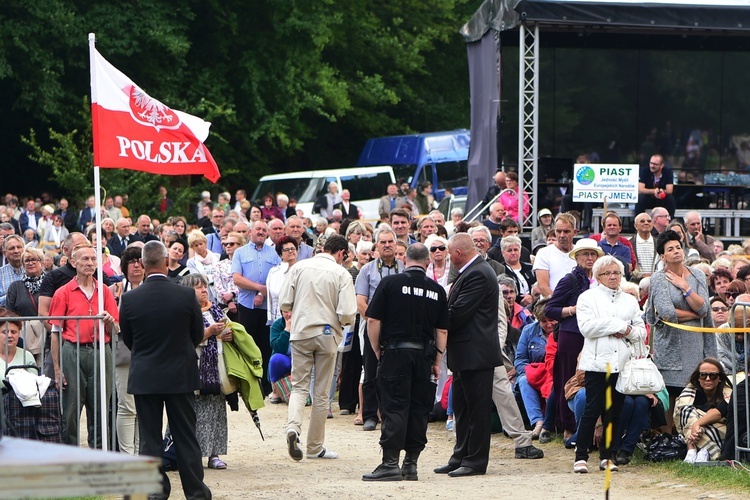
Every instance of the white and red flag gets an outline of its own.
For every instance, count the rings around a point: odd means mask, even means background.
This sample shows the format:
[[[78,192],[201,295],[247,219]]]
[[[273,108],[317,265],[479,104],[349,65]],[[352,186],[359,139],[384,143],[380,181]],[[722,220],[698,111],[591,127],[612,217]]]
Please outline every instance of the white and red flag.
[[[189,114],[170,108],[147,94],[131,80],[102,57],[96,49],[92,47],[91,67],[91,81],[94,165],[103,168],[123,168],[165,175],[202,174],[214,184],[220,176],[217,164],[203,143],[208,138],[210,123]]]

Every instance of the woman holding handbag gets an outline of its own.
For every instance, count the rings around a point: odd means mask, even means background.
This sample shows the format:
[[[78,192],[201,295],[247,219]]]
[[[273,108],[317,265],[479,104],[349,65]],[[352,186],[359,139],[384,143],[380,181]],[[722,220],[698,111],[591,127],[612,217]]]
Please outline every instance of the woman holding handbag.
[[[618,471],[614,455],[619,443],[616,432],[624,395],[614,390],[619,373],[630,356],[630,351],[623,339],[643,344],[646,334],[645,326],[637,299],[621,290],[620,284],[624,271],[624,266],[617,258],[607,255],[597,260],[593,267],[592,273],[600,285],[582,293],[577,302],[577,323],[585,340],[578,367],[585,372],[586,404],[578,431],[575,456],[574,472],[587,473],[588,448],[592,443],[597,418],[601,417],[605,428],[610,422],[611,415],[614,439],[608,446],[603,441],[599,448],[600,470]],[[612,395],[612,409],[605,413],[605,394],[609,387]],[[608,369],[612,374],[607,377]]]

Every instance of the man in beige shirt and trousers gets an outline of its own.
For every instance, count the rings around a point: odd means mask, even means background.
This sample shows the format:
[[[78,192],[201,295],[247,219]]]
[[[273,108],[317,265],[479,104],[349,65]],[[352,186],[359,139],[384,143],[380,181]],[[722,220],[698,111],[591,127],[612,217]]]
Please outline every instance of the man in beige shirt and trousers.
[[[313,369],[315,378],[312,409],[306,445],[307,459],[322,458],[332,459],[338,457],[337,453],[324,448],[325,428],[329,402],[329,391],[335,367],[337,348],[343,337],[342,328],[353,323],[357,311],[355,293],[351,276],[341,264],[348,256],[348,244],[344,236],[334,235],[327,239],[323,252],[292,267],[280,294],[280,310],[292,312],[292,326],[290,336],[292,355],[292,372],[293,390],[290,397],[286,435],[289,455],[296,461],[303,458],[299,437]]]

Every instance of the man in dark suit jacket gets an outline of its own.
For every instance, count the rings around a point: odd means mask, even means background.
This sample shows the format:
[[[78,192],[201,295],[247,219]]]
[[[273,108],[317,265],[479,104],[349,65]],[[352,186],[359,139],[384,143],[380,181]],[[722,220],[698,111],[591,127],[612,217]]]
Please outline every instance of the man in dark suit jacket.
[[[30,227],[36,231],[38,230],[37,224],[41,217],[41,212],[36,211],[35,204],[34,200],[29,200],[27,204],[26,210],[22,212],[18,220],[20,228],[21,234],[23,234]]]
[[[127,392],[134,394],[140,429],[140,454],[162,458],[162,415],[165,406],[176,449],[179,472],[185,496],[189,499],[211,499],[211,492],[203,481],[204,473],[201,461],[201,452],[196,435],[196,417],[194,405],[194,391],[199,388],[199,375],[195,348],[204,338],[204,323],[194,290],[176,284],[167,278],[167,250],[161,242],[153,241],[145,244],[142,254],[142,261],[147,278],[141,286],[121,296],[120,325],[125,345],[131,350],[131,362]],[[171,489],[168,477],[162,469],[164,498],[168,497]],[[152,306],[157,303],[161,305],[156,308]]]
[[[88,226],[95,223],[95,196],[90,196],[86,201],[86,205],[81,211],[78,220],[78,231],[85,233]]]
[[[76,229],[78,218],[77,214],[75,210],[70,210],[68,201],[64,198],[61,198],[58,204],[58,209],[54,214],[59,215],[63,218],[63,223],[70,233],[78,230]]]
[[[450,321],[447,346],[448,366],[453,372],[453,400],[456,434],[456,442],[453,453],[447,464],[433,471],[437,473],[446,473],[453,477],[458,477],[485,474],[488,464],[490,445],[492,390],[494,368],[502,364],[502,359],[497,329],[499,292],[495,272],[477,252],[469,234],[459,233],[450,239],[448,249],[452,264],[459,269],[459,275],[448,298],[449,317]]]
[[[359,219],[359,211],[358,207],[354,204],[350,203],[350,193],[347,189],[343,189],[341,193],[342,202],[335,204],[333,209],[339,209],[342,213],[342,219],[348,219],[355,220]]]

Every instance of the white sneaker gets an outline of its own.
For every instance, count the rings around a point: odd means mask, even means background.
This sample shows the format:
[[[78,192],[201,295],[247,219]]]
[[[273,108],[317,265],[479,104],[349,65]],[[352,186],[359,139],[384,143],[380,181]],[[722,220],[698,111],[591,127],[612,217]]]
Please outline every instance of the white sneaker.
[[[704,448],[699,451],[695,460],[696,463],[701,462],[706,462],[710,461],[710,457],[708,451]]]
[[[599,468],[602,472],[608,468],[612,472],[620,470],[619,469],[619,468],[615,463],[614,461],[605,459],[600,462]]]
[[[573,469],[574,473],[588,473],[587,461],[583,460],[579,460],[574,463],[574,465]]]
[[[323,450],[318,454],[308,454],[306,455],[308,459],[338,459],[338,453],[323,448]]]
[[[695,463],[695,462],[697,458],[697,450],[695,449],[689,449],[684,460],[685,463],[689,463],[691,464]]]

